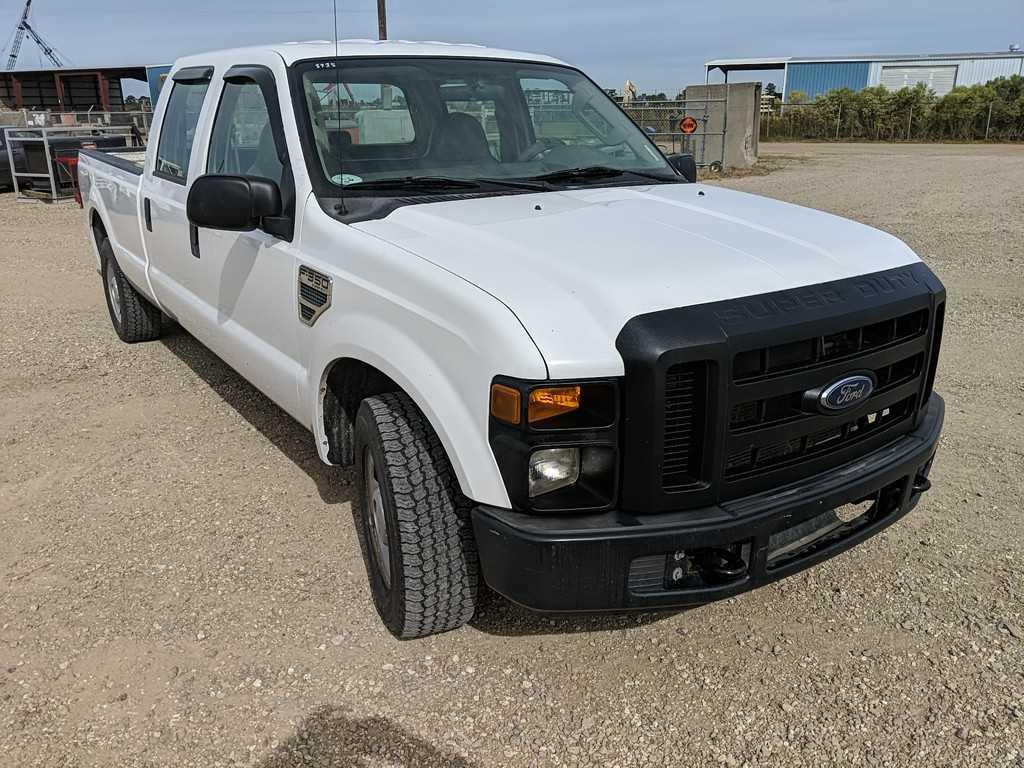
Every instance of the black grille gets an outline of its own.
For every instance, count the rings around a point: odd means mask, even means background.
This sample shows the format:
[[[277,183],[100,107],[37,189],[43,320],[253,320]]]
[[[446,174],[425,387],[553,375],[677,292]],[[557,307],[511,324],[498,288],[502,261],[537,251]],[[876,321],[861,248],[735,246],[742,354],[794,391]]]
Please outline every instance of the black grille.
[[[662,468],[662,486],[667,491],[680,490],[700,483],[706,422],[707,396],[707,362],[675,364],[668,369],[665,382],[664,433]]]
[[[903,422],[913,414],[916,396],[910,396],[894,404],[854,419],[801,435],[761,445],[752,442],[742,443],[740,448],[732,448],[725,472],[726,477],[747,474],[754,474],[765,468],[776,468],[781,465],[796,462],[805,457],[821,455],[860,441],[875,433],[887,430]]]
[[[793,370],[798,370],[822,364],[853,358],[860,354],[923,335],[927,331],[928,309],[922,309],[901,316],[830,334],[742,352],[736,355],[734,360],[733,375],[736,382]]]
[[[782,488],[854,463],[914,429],[929,398],[945,298],[944,287],[923,263],[803,287],[652,312],[629,319],[615,341],[624,363],[620,507],[631,513],[703,510],[772,489]],[[871,395],[843,412],[827,411],[818,399],[825,387],[853,375],[866,375],[876,383]]]
[[[928,333],[929,309],[919,310],[813,337],[741,351],[734,356],[726,413],[722,498],[730,498],[819,472],[851,458],[851,451],[875,449],[886,434],[895,437],[910,428],[924,388],[923,381],[929,363]],[[876,385],[868,400],[845,414],[822,413],[805,400],[805,394],[852,373],[870,374]]]

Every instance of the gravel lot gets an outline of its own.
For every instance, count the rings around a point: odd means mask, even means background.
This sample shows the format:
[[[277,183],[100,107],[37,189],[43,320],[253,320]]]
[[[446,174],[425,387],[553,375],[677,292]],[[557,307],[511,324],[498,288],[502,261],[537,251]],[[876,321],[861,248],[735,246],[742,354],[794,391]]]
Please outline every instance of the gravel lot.
[[[930,495],[904,522],[834,561],[757,592],[683,613],[566,619],[538,617],[496,599],[464,630],[421,641],[395,642],[375,618],[351,521],[352,476],[320,466],[309,435],[186,334],[177,330],[158,343],[128,347],[113,336],[77,207],[0,203],[0,764],[15,766],[514,766],[791,765],[1024,766],[1024,416],[1024,147],[771,145],[765,147],[773,173],[724,183],[852,217],[904,237],[943,278],[951,296],[938,388],[947,399],[947,425]]]

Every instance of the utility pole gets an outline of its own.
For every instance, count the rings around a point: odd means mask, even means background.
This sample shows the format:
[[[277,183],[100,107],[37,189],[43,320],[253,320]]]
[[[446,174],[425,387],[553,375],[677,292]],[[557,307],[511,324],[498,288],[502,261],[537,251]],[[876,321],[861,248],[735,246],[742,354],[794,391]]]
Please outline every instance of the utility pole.
[[[387,40],[386,0],[377,0],[378,26],[378,30],[379,40]],[[382,84],[381,89],[381,104],[383,109],[392,109],[393,105],[393,93],[391,85],[387,84]]]

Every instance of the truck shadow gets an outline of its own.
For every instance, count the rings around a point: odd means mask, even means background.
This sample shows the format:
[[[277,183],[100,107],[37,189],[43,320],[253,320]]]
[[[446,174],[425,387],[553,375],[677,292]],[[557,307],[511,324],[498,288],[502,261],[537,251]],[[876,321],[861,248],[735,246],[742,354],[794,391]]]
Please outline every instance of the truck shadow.
[[[322,500],[331,504],[352,501],[355,494],[351,470],[347,468],[326,466],[320,460],[310,433],[187,332],[175,323],[170,323],[161,339],[164,346],[198,376],[229,405],[289,459],[312,479]]]
[[[686,612],[688,608],[656,612],[569,614],[544,614],[533,612],[507,600],[489,588],[483,587],[478,595],[478,608],[469,625],[475,629],[489,635],[508,637],[519,637],[609,632],[651,625]]]
[[[202,380],[244,419],[314,481],[320,498],[326,503],[333,504],[354,501],[356,492],[351,468],[325,466],[320,460],[309,432],[186,331],[175,323],[169,323],[160,342]],[[537,614],[512,603],[485,587],[481,591],[480,607],[470,626],[487,634],[511,637],[610,631],[651,624],[674,615],[679,612],[629,614],[551,615]]]
[[[315,710],[301,722],[294,735],[274,749],[258,763],[258,768],[353,768],[385,764],[399,768],[473,768],[475,764],[453,753],[440,749],[384,717],[353,718],[340,707],[325,706]]]

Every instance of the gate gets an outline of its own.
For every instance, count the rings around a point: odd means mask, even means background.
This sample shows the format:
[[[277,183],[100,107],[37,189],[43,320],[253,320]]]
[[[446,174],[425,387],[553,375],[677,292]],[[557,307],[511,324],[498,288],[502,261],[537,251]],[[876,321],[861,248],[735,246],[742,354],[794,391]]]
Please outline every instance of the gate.
[[[635,101],[620,104],[624,111],[658,146],[665,154],[686,153],[693,154],[697,166],[718,172],[723,168],[725,157],[728,106],[728,89],[723,98],[698,98],[667,101]]]

